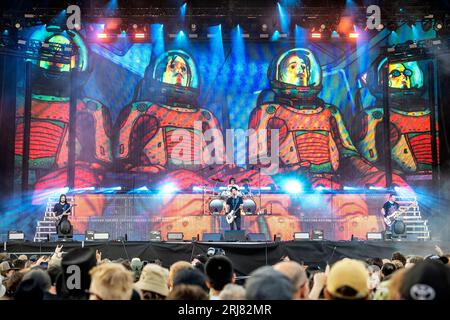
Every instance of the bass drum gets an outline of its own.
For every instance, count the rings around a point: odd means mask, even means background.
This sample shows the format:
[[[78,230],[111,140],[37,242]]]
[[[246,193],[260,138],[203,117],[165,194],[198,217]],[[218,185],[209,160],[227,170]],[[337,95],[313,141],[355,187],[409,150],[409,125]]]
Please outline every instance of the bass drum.
[[[255,214],[256,212],[256,204],[254,200],[250,198],[248,198],[243,200],[243,209],[245,214],[248,215]]]
[[[210,214],[214,215],[218,215],[221,214],[224,208],[224,201],[220,199],[214,199],[210,201],[209,206]]]

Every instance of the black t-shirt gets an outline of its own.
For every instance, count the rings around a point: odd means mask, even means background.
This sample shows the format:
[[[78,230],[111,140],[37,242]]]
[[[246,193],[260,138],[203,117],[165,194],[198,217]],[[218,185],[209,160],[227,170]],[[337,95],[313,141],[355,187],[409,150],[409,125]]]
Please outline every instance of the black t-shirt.
[[[60,205],[62,204],[58,202],[59,203],[55,204],[53,211],[54,212],[56,213],[56,217],[64,213],[63,212],[69,208],[71,206],[67,203],[63,204],[65,205]],[[66,219],[67,219],[67,216],[63,216],[61,220]],[[70,211],[71,210],[67,211],[70,212]]]
[[[390,215],[391,214],[399,208],[399,204],[396,202],[392,203],[389,201],[387,201],[383,206],[384,211],[384,215],[385,217]]]
[[[230,207],[230,211],[234,209],[237,216],[241,215],[240,214],[240,210],[239,209],[242,204],[243,204],[243,200],[242,197],[237,196],[236,198],[232,197],[228,198],[226,202],[229,207]]]

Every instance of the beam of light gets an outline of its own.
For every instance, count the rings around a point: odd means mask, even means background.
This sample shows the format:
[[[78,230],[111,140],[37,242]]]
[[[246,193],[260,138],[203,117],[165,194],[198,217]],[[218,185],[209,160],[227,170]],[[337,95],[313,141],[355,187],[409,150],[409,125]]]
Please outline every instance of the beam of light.
[[[396,31],[391,31],[390,36],[389,34],[388,40],[389,46],[391,46],[395,45],[399,43],[399,38]]]
[[[187,7],[187,3],[185,2],[182,6],[181,4],[180,11],[180,15],[181,21],[184,21],[185,19],[186,11]]]
[[[233,62],[236,64],[238,68],[241,66],[245,65],[245,45],[243,36],[243,32],[240,26],[238,24],[232,31],[231,37],[232,39],[232,52]]]
[[[276,29],[271,38],[271,41],[276,41],[278,40],[280,36],[280,32],[277,30]]]
[[[151,27],[151,35],[152,39],[153,49],[155,56],[159,56],[164,53],[165,48],[164,37],[164,28],[162,24],[152,24]]]
[[[93,186],[89,187],[79,188],[76,188],[72,191],[77,192],[87,191],[91,191],[95,190],[95,187]]]
[[[110,0],[106,6],[105,9],[105,15],[113,15],[116,10],[117,10],[118,6],[118,0]]]
[[[281,31],[284,33],[289,34],[290,17],[286,9],[278,2],[277,3],[278,11],[281,28]]]
[[[222,29],[221,25],[216,25],[218,26],[212,26],[208,28],[207,34],[209,39],[209,43],[210,51],[212,55],[212,59],[213,63],[216,62],[220,64],[224,61],[225,57],[224,48],[223,44]]]
[[[107,39],[108,37],[106,33],[97,33],[97,38],[100,39]]]
[[[138,191],[149,191],[148,187],[146,186],[143,186],[134,190]]]
[[[370,185],[369,190],[378,190],[378,191],[382,190],[386,190],[386,189],[385,187],[371,186]]]
[[[183,30],[181,30],[176,34],[175,41],[174,40],[176,47],[180,48],[184,48],[188,46],[188,38]]]
[[[295,45],[297,48],[301,47],[305,47],[306,42],[307,42],[309,37],[309,33],[308,29],[297,25],[295,25]]]
[[[333,32],[332,30],[331,38],[340,38],[339,34],[335,29]]]
[[[315,187],[314,190],[319,191],[323,191],[330,190],[330,189],[324,186],[318,185],[320,186]]]
[[[60,29],[65,27],[66,23],[66,10],[62,10],[62,11],[58,13],[55,17],[52,18],[48,24],[48,29],[49,31],[53,28],[52,27]]]
[[[295,194],[299,193],[303,191],[303,187],[301,183],[297,180],[295,180],[291,179],[293,180],[288,180],[284,182],[283,188],[286,192],[291,194]]]

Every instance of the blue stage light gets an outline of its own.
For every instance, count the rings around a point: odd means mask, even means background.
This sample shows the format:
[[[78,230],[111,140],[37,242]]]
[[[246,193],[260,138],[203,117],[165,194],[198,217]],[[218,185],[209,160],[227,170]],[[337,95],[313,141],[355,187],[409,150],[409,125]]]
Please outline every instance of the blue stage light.
[[[328,190],[330,189],[324,186],[320,185],[314,188],[314,190],[318,191],[323,191]]]
[[[180,16],[182,19],[183,20],[184,20],[186,13],[187,3],[185,2],[180,8]]]
[[[134,190],[138,191],[149,191],[148,187],[146,186],[143,186]]]
[[[348,191],[352,191],[357,190],[357,188],[348,186],[344,186],[343,189],[344,190]]]
[[[385,190],[387,189],[383,187],[371,186],[370,185],[369,190],[377,190],[382,191],[380,190]]]
[[[303,191],[303,187],[301,183],[297,180],[287,180],[284,184],[284,190],[289,193],[294,194],[299,193]]]
[[[278,11],[281,28],[281,31],[284,33],[289,34],[289,32],[290,18],[288,13],[285,8],[283,8],[281,4],[278,1],[277,3]]]
[[[272,41],[276,41],[278,40],[280,36],[280,33],[277,29],[273,34],[271,38]]]

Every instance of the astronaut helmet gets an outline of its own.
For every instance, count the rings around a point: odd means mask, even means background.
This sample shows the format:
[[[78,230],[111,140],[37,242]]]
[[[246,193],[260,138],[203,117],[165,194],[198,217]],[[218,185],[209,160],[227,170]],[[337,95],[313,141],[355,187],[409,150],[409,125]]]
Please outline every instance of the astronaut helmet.
[[[383,70],[387,68],[389,92],[390,98],[394,100],[415,99],[421,96],[426,88],[424,85],[424,75],[422,69],[417,61],[406,61],[390,62],[389,65],[386,57],[385,57],[375,61],[367,74],[367,84],[370,91],[377,99],[382,99],[383,85],[384,81],[383,76]]]
[[[273,59],[268,71],[268,77],[271,84],[271,88],[279,95],[291,98],[304,99],[312,99],[316,98],[322,88],[322,74],[320,65],[311,51],[303,48],[293,48],[279,55]]]
[[[77,81],[76,85],[82,85],[86,81],[88,72],[88,50],[83,39],[77,32],[69,30],[63,30],[59,27],[50,25],[45,28],[40,27],[31,34],[30,40],[38,40],[44,45],[54,46],[55,50],[59,48],[63,51],[69,48],[76,53],[70,57],[70,62],[60,61],[62,62],[45,60],[45,52],[43,48],[41,50],[41,60],[30,60],[32,64],[32,71],[33,93],[37,94],[64,97],[70,96],[68,81],[70,81],[70,72],[77,69]]]
[[[197,98],[199,93],[199,78],[196,65],[191,56],[182,50],[169,50],[158,57],[155,61],[151,76],[153,90],[157,90],[169,100],[172,100],[178,102],[193,103]]]

